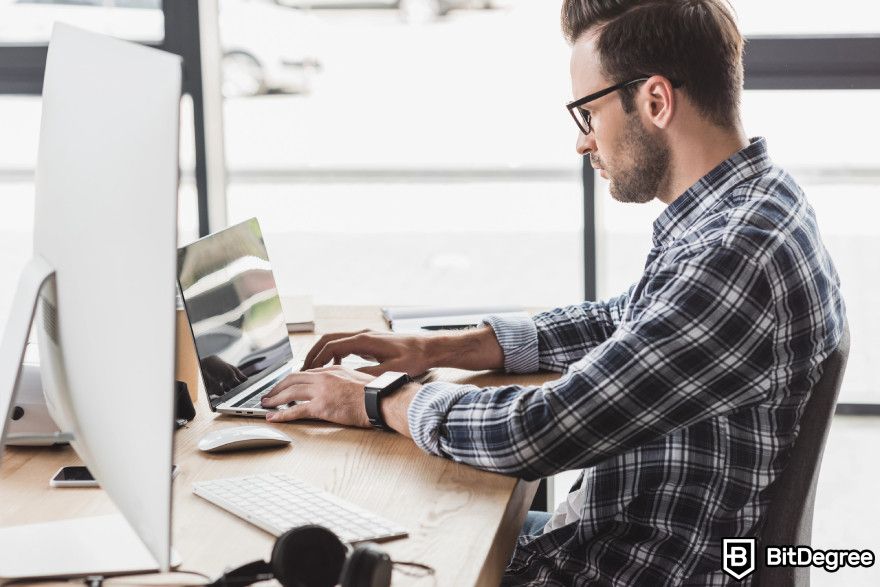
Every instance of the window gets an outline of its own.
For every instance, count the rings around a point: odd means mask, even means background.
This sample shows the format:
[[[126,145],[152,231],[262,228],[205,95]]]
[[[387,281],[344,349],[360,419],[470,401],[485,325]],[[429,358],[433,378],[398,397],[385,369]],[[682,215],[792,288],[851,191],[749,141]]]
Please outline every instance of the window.
[[[164,36],[164,25],[161,0],[18,0],[14,2],[0,2],[0,44],[12,43],[45,44],[50,39],[52,27],[55,22],[61,22],[125,39],[147,43],[161,44]]]
[[[7,93],[14,95],[0,95],[0,126],[3,130],[3,140],[0,144],[0,205],[3,211],[0,217],[0,288],[0,332],[6,321],[21,271],[31,256],[34,204],[34,173],[36,165],[41,111],[40,89],[45,65],[45,50],[54,22],[58,21],[128,39],[159,44],[164,38],[164,23],[160,0],[0,0],[0,94]],[[192,213],[185,205],[181,216]],[[182,133],[184,137],[193,135],[191,129]],[[193,197],[183,197],[185,203],[193,202]]]
[[[880,285],[880,258],[874,252],[880,250],[880,225],[875,221],[880,211],[880,152],[874,147],[874,138],[880,131],[880,122],[872,113],[880,96],[877,90],[841,91],[746,91],[743,102],[743,119],[749,136],[766,136],[771,157],[793,174],[804,190],[816,213],[823,239],[839,271],[853,341],[846,376],[840,399],[841,403],[880,403],[880,392],[871,367],[880,361],[880,311],[874,302],[875,292]],[[598,178],[597,202],[598,246],[597,274],[599,298],[617,295],[638,278],[651,245],[652,222],[665,207],[656,202],[643,206],[627,206],[613,201],[607,191],[607,183]]]
[[[0,208],[3,212],[0,216],[0,302],[0,326],[7,322],[19,277],[27,261],[31,258],[34,205],[33,188],[33,173],[36,161],[40,118],[40,98],[27,96],[0,96],[0,126],[3,130],[4,140],[0,142]]]
[[[462,6],[439,18],[419,22],[395,9],[342,9],[302,11],[291,7],[221,3],[220,22],[224,55],[226,148],[229,173],[229,223],[255,215],[261,220],[282,291],[311,293],[318,303],[497,304],[552,306],[581,300],[583,282],[580,159],[574,151],[575,136],[564,105],[570,98],[567,47],[559,32],[557,6],[534,3],[509,3],[487,10]]]
[[[880,9],[875,3],[858,0],[837,0],[833,5],[825,3],[807,3],[797,0],[775,0],[771,2],[764,2],[760,0],[732,0],[732,4],[736,12],[743,32],[746,36],[763,35],[814,35],[821,34],[848,35],[880,32]]]

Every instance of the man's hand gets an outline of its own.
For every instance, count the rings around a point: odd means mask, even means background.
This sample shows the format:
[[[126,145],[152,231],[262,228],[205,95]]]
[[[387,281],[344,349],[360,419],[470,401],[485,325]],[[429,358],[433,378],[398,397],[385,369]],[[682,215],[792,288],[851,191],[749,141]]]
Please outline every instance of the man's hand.
[[[366,411],[364,387],[373,380],[374,376],[339,366],[334,366],[310,371],[293,373],[285,378],[262,398],[262,407],[271,408],[294,401],[308,401],[267,415],[267,420],[277,422],[305,419],[318,419],[345,425],[364,427],[371,427]],[[408,407],[421,387],[419,383],[409,383],[386,397],[381,402],[383,416],[388,426],[402,434],[410,436],[407,414]]]
[[[423,373],[433,366],[429,352],[429,342],[432,337],[426,336],[409,336],[365,330],[357,332],[335,333],[322,336],[309,352],[303,364],[303,371],[322,367],[331,362],[338,365],[342,359],[350,355],[358,355],[362,357],[375,359],[379,365],[358,369],[362,372],[377,376],[386,371],[396,371],[416,375]]]
[[[261,401],[264,408],[272,408],[295,401],[307,401],[308,403],[297,404],[280,411],[267,414],[267,421],[280,422],[304,419],[318,419],[350,426],[369,427],[370,423],[366,412],[364,398],[364,387],[376,377],[371,375],[339,366],[334,366],[305,372],[294,372],[286,377],[264,396]]]
[[[303,366],[303,371],[323,367],[329,363],[339,364],[343,358],[352,354],[375,359],[380,365],[361,368],[362,372],[377,376],[387,371],[404,372],[413,376],[419,375],[434,367],[451,367],[471,370],[498,369],[504,367],[504,356],[493,330],[486,326],[466,331],[419,335],[407,335],[365,330],[357,332],[334,333],[322,336],[309,352]]]

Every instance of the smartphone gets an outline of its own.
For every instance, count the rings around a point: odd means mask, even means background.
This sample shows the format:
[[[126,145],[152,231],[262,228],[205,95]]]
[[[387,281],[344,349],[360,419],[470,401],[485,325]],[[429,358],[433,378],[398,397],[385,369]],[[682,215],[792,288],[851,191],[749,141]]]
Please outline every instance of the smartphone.
[[[55,487],[99,487],[98,483],[91,474],[87,467],[81,466],[67,466],[59,469],[49,482],[50,486]],[[178,466],[173,464],[171,476],[172,480],[178,474]]]

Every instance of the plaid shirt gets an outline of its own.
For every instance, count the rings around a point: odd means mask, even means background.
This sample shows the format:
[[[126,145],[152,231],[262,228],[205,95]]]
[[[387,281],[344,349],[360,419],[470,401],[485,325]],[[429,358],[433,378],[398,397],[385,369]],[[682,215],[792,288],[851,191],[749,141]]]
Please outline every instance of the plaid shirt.
[[[810,388],[818,380],[820,364],[839,343],[845,315],[836,272],[819,236],[814,213],[794,179],[769,160],[764,139],[753,139],[750,145],[716,167],[672,203],[654,223],[653,244],[641,280],[617,298],[556,309],[528,319],[487,318],[503,348],[507,372],[558,371],[564,375],[539,387],[509,386],[490,388],[436,382],[423,386],[407,413],[414,440],[424,450],[487,470],[534,479],[582,467],[582,507],[575,520],[534,538],[520,538],[503,582],[510,585],[725,585],[733,582],[721,570],[721,538],[756,536],[775,480],[785,465]]]

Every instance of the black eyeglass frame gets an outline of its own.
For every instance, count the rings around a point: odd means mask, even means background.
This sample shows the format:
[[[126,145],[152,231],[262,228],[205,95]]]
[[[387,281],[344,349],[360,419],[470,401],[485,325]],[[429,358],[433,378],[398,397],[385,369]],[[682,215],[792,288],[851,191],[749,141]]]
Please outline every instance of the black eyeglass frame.
[[[592,132],[591,119],[590,113],[580,108],[583,105],[629,86],[633,84],[646,81],[652,77],[651,75],[642,75],[636,78],[616,84],[568,103],[566,108],[580,130],[584,135],[588,135]],[[683,82],[675,80],[670,80],[673,88],[677,88],[682,86]],[[575,111],[581,112],[582,120],[579,120]]]

